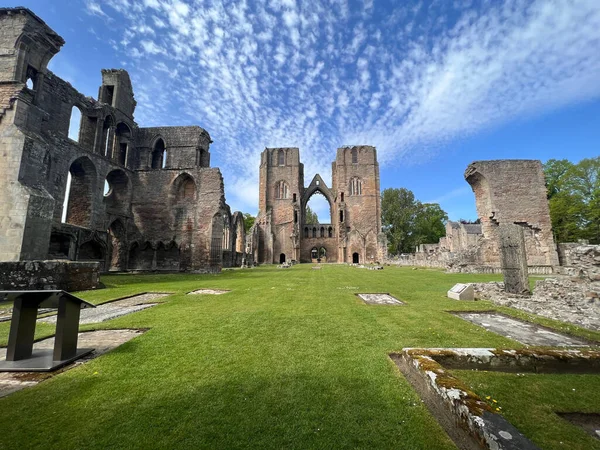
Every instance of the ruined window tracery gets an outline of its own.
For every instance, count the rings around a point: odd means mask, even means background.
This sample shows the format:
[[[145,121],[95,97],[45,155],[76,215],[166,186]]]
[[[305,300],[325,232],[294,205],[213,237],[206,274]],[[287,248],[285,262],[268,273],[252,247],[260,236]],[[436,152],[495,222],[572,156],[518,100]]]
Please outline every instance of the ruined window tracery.
[[[276,183],[275,188],[275,198],[278,199],[287,199],[289,196],[289,189],[287,183],[284,181],[280,181]]]
[[[352,151],[352,163],[354,164],[358,163],[358,152],[356,148],[353,148]]]
[[[280,166],[284,166],[285,164],[285,154],[283,150],[281,148],[278,152],[278,165]]]
[[[352,177],[350,180],[349,187],[349,195],[354,196],[362,195],[362,181],[360,178],[356,177]]]

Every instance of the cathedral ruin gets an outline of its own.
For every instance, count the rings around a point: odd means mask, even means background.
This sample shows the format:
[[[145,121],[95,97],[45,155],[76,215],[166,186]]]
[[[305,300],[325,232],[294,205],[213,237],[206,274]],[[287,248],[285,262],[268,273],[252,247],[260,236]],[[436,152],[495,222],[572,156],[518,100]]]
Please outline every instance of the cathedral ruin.
[[[373,263],[384,259],[387,254],[387,244],[385,236],[381,229],[381,205],[379,167],[375,148],[370,146],[348,146],[337,149],[336,160],[332,162],[332,184],[329,188],[318,173],[306,188],[304,184],[304,169],[298,148],[267,148],[261,153],[259,196],[259,212],[255,227],[256,231],[255,260],[260,263],[281,263],[292,260],[299,262]],[[306,212],[306,207],[311,197],[317,193],[324,196],[330,207],[330,223],[308,223]]]
[[[89,265],[74,263],[85,261],[97,262],[100,270],[159,270],[212,272],[241,263],[246,246],[242,213],[232,213],[225,201],[223,178],[218,168],[211,168],[209,147],[212,141],[207,131],[197,126],[140,128],[133,118],[136,104],[128,72],[122,70],[102,70],[102,80],[97,100],[85,96],[46,68],[50,60],[60,49],[65,41],[27,8],[0,8],[0,157],[0,258],[3,274],[22,272],[24,262],[37,260],[38,277],[42,277],[48,260],[65,261],[62,265],[54,263],[48,271],[71,273],[90,272]]]

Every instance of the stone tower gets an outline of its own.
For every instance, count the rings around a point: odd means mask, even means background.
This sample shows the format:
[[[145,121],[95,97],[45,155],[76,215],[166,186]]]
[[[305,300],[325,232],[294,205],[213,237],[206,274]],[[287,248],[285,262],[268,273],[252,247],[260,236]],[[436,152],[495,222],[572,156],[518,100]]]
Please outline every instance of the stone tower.
[[[381,231],[381,207],[378,165],[374,146],[349,146],[338,149],[336,159],[332,164],[333,185],[329,188],[320,175],[316,174],[308,186],[304,188],[304,172],[297,148],[266,148],[261,155],[259,197],[259,213],[256,223],[258,237],[257,250],[259,263],[280,263],[291,259],[302,262],[317,261],[359,263],[380,261],[385,256],[386,248],[385,236]],[[330,206],[330,223],[308,223],[305,212],[309,200],[315,194],[323,194]]]
[[[381,232],[381,204],[379,168],[377,160],[376,149],[371,146],[353,146],[338,149],[336,159],[332,165],[333,187],[336,193],[337,218],[339,222],[339,261],[351,263],[380,261],[385,254],[386,249],[385,237]]]

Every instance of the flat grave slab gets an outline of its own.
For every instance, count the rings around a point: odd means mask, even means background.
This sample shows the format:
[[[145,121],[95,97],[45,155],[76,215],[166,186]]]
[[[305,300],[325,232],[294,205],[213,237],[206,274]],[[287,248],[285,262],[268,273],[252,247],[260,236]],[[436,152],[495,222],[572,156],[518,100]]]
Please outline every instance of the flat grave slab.
[[[463,319],[483,327],[489,331],[496,333],[519,342],[526,345],[545,346],[563,346],[567,347],[571,346],[576,347],[590,345],[584,340],[562,334],[535,324],[508,317],[502,314],[490,312],[454,312],[454,314]]]
[[[144,330],[120,329],[122,330],[100,330],[88,332],[83,332],[78,334],[78,341],[81,346],[94,348],[93,352],[71,364],[55,372],[4,372],[0,373],[0,397],[6,396],[12,393],[30,386],[34,386],[40,382],[71,368],[84,363],[101,355],[144,333]],[[37,350],[42,353],[47,350],[51,351],[54,346],[54,336],[34,343],[34,351]],[[6,348],[0,348],[0,361],[5,360],[6,354]]]
[[[188,295],[221,295],[230,292],[230,290],[207,289],[199,289],[194,291],[188,292]]]
[[[98,305],[95,309],[85,309],[81,311],[80,324],[86,324],[97,323],[109,320],[149,308],[158,305],[157,300],[172,294],[164,293],[145,293],[122,299],[113,301]],[[39,319],[38,322],[48,323],[52,324],[56,323],[57,316],[56,315]]]
[[[404,303],[387,293],[361,293],[356,295],[363,300],[366,304],[381,305],[404,305]]]

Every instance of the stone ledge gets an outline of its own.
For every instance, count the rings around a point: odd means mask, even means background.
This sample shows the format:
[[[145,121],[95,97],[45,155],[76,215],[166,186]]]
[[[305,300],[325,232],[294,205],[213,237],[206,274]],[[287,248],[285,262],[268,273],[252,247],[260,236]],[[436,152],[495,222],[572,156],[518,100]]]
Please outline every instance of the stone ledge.
[[[600,365],[600,352],[584,350],[513,350],[486,348],[407,348],[398,353],[391,353],[390,357],[419,394],[430,411],[436,418],[457,446],[461,449],[530,450],[538,448],[522,434],[501,415],[495,413],[489,405],[457,378],[450,374],[445,368],[507,371],[562,372],[575,371],[576,373],[597,372]]]

